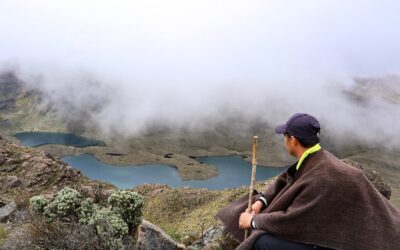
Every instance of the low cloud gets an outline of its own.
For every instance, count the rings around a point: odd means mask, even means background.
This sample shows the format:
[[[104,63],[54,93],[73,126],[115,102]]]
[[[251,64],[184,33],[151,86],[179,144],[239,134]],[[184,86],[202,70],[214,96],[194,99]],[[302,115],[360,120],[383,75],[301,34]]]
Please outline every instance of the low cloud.
[[[94,126],[106,134],[118,133],[129,136],[141,134],[150,126],[161,126],[205,130],[236,117],[244,121],[262,120],[272,125],[285,121],[291,113],[307,111],[320,119],[327,134],[343,142],[350,138],[364,143],[394,148],[400,146],[399,133],[400,111],[399,104],[400,42],[400,31],[396,26],[400,21],[397,11],[400,4],[393,1],[336,1],[332,2],[310,1],[138,1],[73,1],[1,1],[0,6],[0,61],[5,69],[13,67],[20,78],[43,93],[46,102],[51,103],[62,117],[70,119],[84,118],[86,126]]]

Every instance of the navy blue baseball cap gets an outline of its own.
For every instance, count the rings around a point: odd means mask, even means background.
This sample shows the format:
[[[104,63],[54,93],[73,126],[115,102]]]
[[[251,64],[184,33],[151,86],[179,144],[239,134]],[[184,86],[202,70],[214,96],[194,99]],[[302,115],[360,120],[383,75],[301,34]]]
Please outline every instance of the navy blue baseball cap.
[[[302,113],[297,113],[292,115],[286,123],[276,127],[275,132],[279,134],[283,134],[288,133],[293,136],[300,139],[312,139],[318,137],[318,133],[320,132],[320,124],[318,120],[314,117],[308,114]]]

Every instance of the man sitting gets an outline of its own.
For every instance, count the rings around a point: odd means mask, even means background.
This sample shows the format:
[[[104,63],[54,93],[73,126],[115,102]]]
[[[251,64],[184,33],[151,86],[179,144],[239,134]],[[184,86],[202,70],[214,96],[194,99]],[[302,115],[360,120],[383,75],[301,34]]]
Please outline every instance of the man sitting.
[[[263,193],[255,195],[251,211],[245,211],[247,207],[247,196],[233,202],[218,212],[217,216],[225,225],[225,230],[242,242],[237,249],[321,249],[325,248],[340,249],[400,249],[400,211],[376,190],[361,170],[349,166],[327,151],[321,148],[319,141],[320,124],[316,118],[307,114],[299,113],[293,115],[286,123],[276,128],[276,133],[284,135],[284,142],[287,152],[297,158],[297,162],[277,177],[276,181]],[[244,229],[250,230],[250,236],[244,240]]]

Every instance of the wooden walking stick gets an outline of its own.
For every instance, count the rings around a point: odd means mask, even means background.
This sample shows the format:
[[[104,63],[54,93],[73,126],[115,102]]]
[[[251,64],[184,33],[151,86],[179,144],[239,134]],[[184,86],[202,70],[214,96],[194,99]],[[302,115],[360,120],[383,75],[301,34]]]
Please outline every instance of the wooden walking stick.
[[[257,163],[256,156],[257,148],[258,136],[254,136],[253,139],[253,146],[252,165],[252,170],[250,187],[249,192],[248,208],[246,209],[250,212],[251,212],[252,202],[254,189],[254,185],[256,176],[256,169]],[[248,229],[246,229],[244,239],[246,239],[248,235]]]

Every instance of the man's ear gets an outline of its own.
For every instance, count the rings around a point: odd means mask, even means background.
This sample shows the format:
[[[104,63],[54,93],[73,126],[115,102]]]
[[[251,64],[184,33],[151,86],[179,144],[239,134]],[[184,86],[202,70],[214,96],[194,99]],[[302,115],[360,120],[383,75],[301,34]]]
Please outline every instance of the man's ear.
[[[295,146],[299,145],[299,142],[297,138],[293,136],[291,137],[293,137],[292,142],[293,140],[293,145]]]

